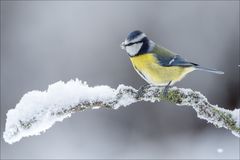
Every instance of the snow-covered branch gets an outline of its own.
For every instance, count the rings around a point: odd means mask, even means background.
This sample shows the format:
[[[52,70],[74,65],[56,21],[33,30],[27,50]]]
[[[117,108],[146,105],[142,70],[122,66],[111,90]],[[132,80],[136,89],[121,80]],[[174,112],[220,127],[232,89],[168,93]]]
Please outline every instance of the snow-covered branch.
[[[49,86],[48,91],[32,91],[25,94],[15,108],[8,111],[4,135],[3,136],[6,142],[11,144],[20,140],[21,138],[34,135],[39,135],[40,133],[45,131],[53,125],[56,121],[61,121],[65,118],[70,117],[72,113],[73,113],[87,109],[97,109],[102,108],[113,109],[117,109],[122,106],[126,106],[139,101],[147,101],[154,102],[164,100],[175,104],[179,106],[190,106],[194,108],[199,118],[204,119],[218,127],[223,127],[230,130],[236,136],[240,137],[240,109],[236,109],[232,111],[226,109],[220,108],[216,105],[210,104],[206,98],[199,92],[188,89],[174,87],[169,89],[168,93],[165,97],[163,94],[163,87],[146,86],[140,90],[137,90],[132,87],[123,85],[119,85],[117,89],[113,89],[108,86],[100,86],[90,87],[84,82],[77,80],[71,80],[66,83],[60,81]]]

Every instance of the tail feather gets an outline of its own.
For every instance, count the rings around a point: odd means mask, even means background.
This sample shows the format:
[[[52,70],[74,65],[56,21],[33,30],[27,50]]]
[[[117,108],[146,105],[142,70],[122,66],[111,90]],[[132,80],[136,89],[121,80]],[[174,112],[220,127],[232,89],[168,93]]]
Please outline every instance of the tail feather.
[[[195,65],[195,69],[197,70],[209,72],[217,74],[224,74],[224,72],[216,70],[217,69],[212,69],[203,67],[198,65]]]

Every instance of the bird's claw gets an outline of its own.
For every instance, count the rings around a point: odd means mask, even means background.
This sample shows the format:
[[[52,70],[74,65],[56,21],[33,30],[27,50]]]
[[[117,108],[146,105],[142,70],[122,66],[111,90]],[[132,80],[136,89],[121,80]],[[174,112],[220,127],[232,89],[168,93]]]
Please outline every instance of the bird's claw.
[[[170,81],[164,88],[163,92],[163,96],[166,97],[168,93],[169,88],[171,88],[170,84],[171,84],[172,81]]]
[[[137,92],[136,98],[138,99],[144,95],[145,91],[145,89],[147,89],[151,86],[149,84],[145,84],[145,85],[140,86]]]

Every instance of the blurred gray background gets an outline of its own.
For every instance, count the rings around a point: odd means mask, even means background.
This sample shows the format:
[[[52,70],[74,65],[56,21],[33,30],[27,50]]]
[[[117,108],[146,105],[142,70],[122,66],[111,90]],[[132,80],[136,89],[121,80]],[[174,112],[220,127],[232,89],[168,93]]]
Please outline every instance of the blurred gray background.
[[[41,135],[25,138],[19,142],[12,145],[5,143],[2,136],[5,126],[7,111],[15,106],[26,92],[33,90],[46,90],[48,85],[60,80],[66,81],[77,78],[87,81],[91,86],[104,84],[115,88],[122,83],[137,88],[146,83],[137,74],[132,67],[127,54],[119,46],[129,32],[138,29],[144,31],[151,39],[190,60],[204,66],[218,69],[224,71],[225,75],[218,75],[202,72],[193,72],[176,86],[198,90],[208,97],[210,102],[229,109],[233,109],[240,105],[239,100],[239,52],[239,1],[220,1],[202,2],[192,1],[128,2],[124,1],[114,2],[109,1],[99,2],[54,1],[48,2],[44,1],[34,2],[28,1],[16,2],[1,1],[1,159],[68,158],[158,158],[211,159],[239,159],[239,140],[228,131],[224,129],[218,129],[204,120],[198,119],[194,110],[189,107],[180,107],[165,102],[155,103],[142,102],[117,110],[91,110],[74,114],[70,118],[58,123]],[[216,149],[223,149],[223,153],[218,153]]]

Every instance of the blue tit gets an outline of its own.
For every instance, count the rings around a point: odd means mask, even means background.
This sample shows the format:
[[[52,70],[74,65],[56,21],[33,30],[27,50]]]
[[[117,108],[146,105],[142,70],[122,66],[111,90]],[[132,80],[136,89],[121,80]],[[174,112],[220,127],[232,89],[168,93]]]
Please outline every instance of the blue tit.
[[[121,48],[125,50],[128,54],[134,68],[139,75],[146,81],[151,85],[160,86],[166,86],[165,89],[170,86],[181,80],[189,73],[195,70],[205,71],[217,74],[224,74],[224,72],[215,70],[216,69],[211,69],[203,67],[198,64],[190,62],[186,60],[180,56],[169,50],[160,45],[158,45],[147,37],[145,33],[137,30],[130,33],[128,35],[124,42],[121,44]]]

